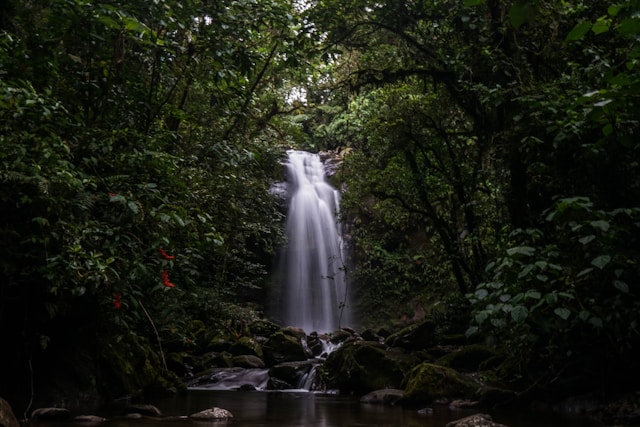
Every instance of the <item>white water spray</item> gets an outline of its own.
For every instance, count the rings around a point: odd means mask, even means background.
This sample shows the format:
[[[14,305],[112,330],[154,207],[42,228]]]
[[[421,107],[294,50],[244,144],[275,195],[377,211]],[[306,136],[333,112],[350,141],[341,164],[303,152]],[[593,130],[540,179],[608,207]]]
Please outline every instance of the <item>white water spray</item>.
[[[318,155],[299,151],[288,151],[287,178],[289,185],[289,206],[287,216],[286,231],[288,242],[282,253],[279,269],[281,281],[280,306],[277,310],[282,324],[299,327],[306,331],[331,332],[350,323],[347,284],[345,271],[346,261],[340,224],[336,217],[339,207],[340,193],[326,182],[324,167]]]

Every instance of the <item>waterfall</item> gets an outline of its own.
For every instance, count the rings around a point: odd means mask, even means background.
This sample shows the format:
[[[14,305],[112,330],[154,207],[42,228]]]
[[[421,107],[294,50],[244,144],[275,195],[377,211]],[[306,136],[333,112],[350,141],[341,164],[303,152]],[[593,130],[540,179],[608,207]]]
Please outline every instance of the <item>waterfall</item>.
[[[326,181],[324,167],[318,155],[299,151],[288,151],[287,171],[288,193],[289,200],[286,224],[287,246],[282,249],[278,266],[280,287],[275,316],[285,325],[299,327],[306,331],[331,332],[350,322],[346,274],[345,270],[346,261],[340,224],[336,217],[339,207],[340,193]]]

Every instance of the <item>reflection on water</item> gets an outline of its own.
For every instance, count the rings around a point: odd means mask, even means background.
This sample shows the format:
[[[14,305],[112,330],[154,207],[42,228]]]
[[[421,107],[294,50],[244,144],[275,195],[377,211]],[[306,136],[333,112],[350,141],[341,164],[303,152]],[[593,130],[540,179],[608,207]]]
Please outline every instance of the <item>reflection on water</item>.
[[[428,416],[420,415],[416,410],[393,406],[362,404],[354,397],[315,394],[307,391],[293,392],[253,392],[233,391],[191,390],[186,394],[150,402],[159,408],[166,417],[159,420],[149,419],[127,419],[116,416],[119,412],[116,408],[105,409],[95,414],[110,418],[107,427],[369,427],[445,427],[448,422],[462,418],[478,411],[450,411],[445,408],[436,408],[433,414]],[[519,412],[511,415],[502,413],[492,414],[494,421],[513,427],[595,427],[601,424],[580,420],[569,420],[554,416],[525,413]],[[206,422],[189,420],[186,416],[212,407],[219,407],[231,411],[235,417],[229,420]],[[38,422],[36,427],[70,427],[65,423],[52,423]]]

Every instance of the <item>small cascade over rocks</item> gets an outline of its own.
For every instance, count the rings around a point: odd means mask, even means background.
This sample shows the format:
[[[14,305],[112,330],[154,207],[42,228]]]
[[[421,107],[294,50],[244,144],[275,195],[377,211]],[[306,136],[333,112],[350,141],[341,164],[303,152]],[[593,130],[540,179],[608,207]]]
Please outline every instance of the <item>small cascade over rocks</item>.
[[[325,169],[318,155],[306,152],[289,150],[286,166],[286,196],[287,216],[286,227],[287,245],[281,250],[278,262],[271,309],[273,318],[277,319],[278,323],[298,327],[306,331],[315,331],[325,333],[337,330],[340,326],[349,324],[351,320],[346,271],[346,259],[341,227],[336,215],[339,210],[340,193],[326,181]]]

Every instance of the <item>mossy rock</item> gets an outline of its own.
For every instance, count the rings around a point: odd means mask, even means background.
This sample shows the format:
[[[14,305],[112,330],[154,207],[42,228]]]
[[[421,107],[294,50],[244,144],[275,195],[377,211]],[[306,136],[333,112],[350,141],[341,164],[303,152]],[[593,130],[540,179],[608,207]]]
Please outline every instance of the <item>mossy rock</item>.
[[[263,357],[263,352],[262,347],[259,342],[255,339],[250,337],[240,337],[236,342],[231,345],[228,351],[234,356],[245,355],[252,355],[261,358]]]
[[[267,366],[273,366],[285,362],[301,361],[309,359],[300,340],[292,336],[287,335],[280,331],[272,335],[263,345],[263,353],[265,362]]]
[[[260,369],[265,367],[264,361],[260,358],[254,355],[237,355],[232,358],[232,363],[234,367],[238,367],[250,369],[260,368]]]
[[[220,352],[229,351],[234,342],[234,340],[229,336],[225,334],[219,334],[212,338],[209,342],[205,347],[205,352]]]
[[[402,359],[403,355],[387,351],[386,347],[378,343],[362,341],[355,341],[347,343],[329,355],[322,368],[322,377],[327,387],[348,393],[365,394],[375,390],[386,388],[398,388],[404,377],[404,368],[407,363]]]
[[[466,378],[454,369],[430,363],[425,362],[412,369],[407,375],[404,383],[405,395],[405,400],[412,403],[427,404],[432,402],[437,399],[450,398],[474,398],[478,384],[471,379]]]
[[[424,350],[434,346],[436,339],[436,323],[430,320],[425,320],[423,322],[409,326],[389,336],[386,340],[386,344],[392,347],[400,347],[409,350]]]
[[[250,333],[255,336],[259,336],[268,337],[280,330],[280,327],[274,323],[264,319],[260,319],[252,322],[249,326]]]
[[[498,352],[493,348],[483,345],[476,344],[463,347],[456,351],[449,353],[438,359],[436,363],[440,365],[450,367],[463,372],[474,372],[479,370],[481,365],[486,361],[497,356]]]

